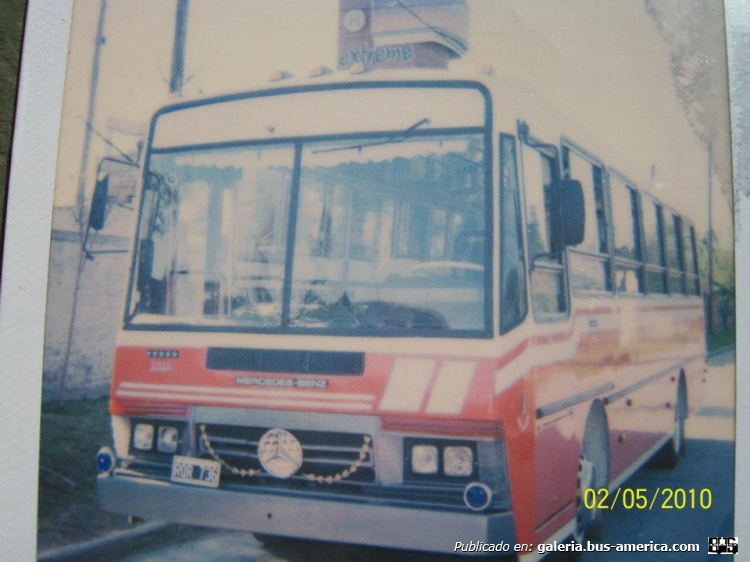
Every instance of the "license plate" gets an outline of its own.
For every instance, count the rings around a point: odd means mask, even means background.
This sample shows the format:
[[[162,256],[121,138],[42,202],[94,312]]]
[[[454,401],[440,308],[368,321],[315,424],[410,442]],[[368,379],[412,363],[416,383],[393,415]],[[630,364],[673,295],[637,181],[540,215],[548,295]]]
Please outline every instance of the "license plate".
[[[219,484],[221,469],[221,464],[215,460],[199,459],[190,457],[174,456],[173,460],[171,476],[171,481],[207,487],[217,488]]]

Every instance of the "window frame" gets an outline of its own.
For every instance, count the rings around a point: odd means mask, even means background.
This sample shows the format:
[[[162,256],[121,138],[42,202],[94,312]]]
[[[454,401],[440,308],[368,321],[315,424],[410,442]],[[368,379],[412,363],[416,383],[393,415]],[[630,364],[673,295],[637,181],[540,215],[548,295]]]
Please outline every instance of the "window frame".
[[[610,197],[611,237],[612,250],[614,265],[614,288],[616,294],[631,297],[638,297],[646,294],[645,266],[645,254],[643,224],[643,219],[641,207],[641,192],[632,180],[614,168],[607,167],[608,187]],[[615,225],[612,190],[613,190],[613,178],[617,180],[628,192],[631,207],[630,209],[633,221],[633,246],[637,256],[633,259],[616,255],[617,237],[615,230]],[[637,275],[638,290],[634,292],[619,290],[616,282],[618,266],[636,271]]]
[[[641,214],[645,217],[646,210],[644,207],[647,201],[651,203],[652,208],[655,212],[654,216],[656,224],[656,237],[658,256],[658,263],[649,261],[648,252],[645,252],[643,260],[644,266],[644,271],[646,276],[645,285],[646,294],[651,295],[669,295],[668,289],[665,242],[664,239],[663,203],[648,193],[641,192]],[[647,278],[649,273],[659,274],[661,279],[662,291],[657,291],[651,290]],[[644,233],[644,248],[647,248],[647,242],[645,236],[645,230],[646,224],[644,219],[643,225]]]
[[[572,294],[579,297],[591,297],[613,296],[615,292],[615,277],[611,204],[609,189],[608,169],[604,161],[578,144],[567,136],[561,136],[561,165],[563,178],[577,180],[571,175],[570,152],[591,164],[592,175],[591,180],[594,191],[591,195],[598,207],[597,194],[597,188],[594,171],[595,168],[599,170],[601,206],[601,216],[599,213],[600,209],[595,209],[596,219],[597,242],[600,248],[604,241],[605,251],[595,252],[570,247],[566,247],[566,254],[573,254],[589,260],[597,260],[603,265],[603,289],[576,289],[571,280],[570,285]],[[566,258],[568,266],[568,276],[572,277],[572,266],[570,258]],[[603,232],[604,240],[600,239]]]
[[[685,260],[682,235],[683,223],[682,217],[671,208],[664,207],[669,217],[669,226],[665,226],[665,243],[665,256],[667,268],[667,286],[668,294],[673,295],[686,295],[686,291]],[[672,290],[671,284],[673,279],[677,279],[679,284],[679,290]],[[670,262],[673,257],[677,257],[676,268]],[[674,247],[672,249],[669,240],[672,236]],[[670,256],[671,250],[674,250],[674,255]]]
[[[302,167],[302,152],[306,147],[330,141],[338,141],[379,139],[398,134],[398,130],[375,134],[369,133],[339,134],[323,138],[316,137],[283,139],[271,142],[250,140],[227,145],[198,147],[205,150],[261,146],[288,147],[293,150],[294,159],[289,207],[290,217],[288,221],[281,303],[282,303],[281,324],[268,327],[223,324],[219,325],[187,322],[181,319],[167,320],[163,322],[137,321],[138,312],[135,308],[137,288],[133,282],[138,264],[143,214],[143,203],[145,198],[141,197],[138,227],[135,238],[136,249],[134,255],[123,329],[137,331],[219,332],[226,333],[305,335],[363,337],[416,337],[470,339],[489,339],[494,337],[495,331],[493,300],[495,292],[492,276],[494,217],[492,206],[494,188],[493,173],[493,148],[491,127],[487,124],[483,127],[430,130],[412,134],[409,139],[430,139],[442,136],[478,135],[483,141],[483,184],[480,188],[484,199],[484,270],[482,286],[484,297],[484,312],[481,329],[449,329],[443,333],[432,330],[410,330],[395,328],[354,331],[346,329],[315,329],[290,325],[290,311],[294,264],[295,239],[297,234],[297,218]],[[164,153],[180,153],[197,147],[153,150],[149,155],[149,164],[152,156]]]
[[[686,296],[700,296],[702,291],[698,258],[697,244],[695,234],[695,229],[694,225],[683,217],[682,219],[683,225],[683,249],[684,255],[688,252],[692,257],[691,261],[693,271],[689,271],[687,267],[688,263],[685,260],[685,292]],[[685,248],[685,242],[689,243],[689,248]],[[689,289],[692,284],[692,290]]]
[[[499,191],[498,236],[500,237],[498,263],[499,278],[498,283],[498,299],[499,309],[498,328],[501,335],[506,333],[522,323],[528,315],[529,309],[529,283],[527,277],[527,259],[525,249],[525,240],[522,207],[522,188],[519,170],[519,145],[515,136],[507,133],[498,133],[498,153]],[[518,252],[521,272],[522,287],[518,290],[523,300],[519,304],[519,315],[515,322],[507,325],[503,324],[505,300],[503,297],[506,251],[514,250]],[[505,228],[503,221],[506,214],[507,205],[513,205],[512,211],[508,211],[515,219],[515,224],[517,248],[507,248],[509,241],[504,234]],[[512,190],[506,188],[504,172],[504,154],[503,149],[505,142],[512,149],[509,158],[513,159],[510,164],[515,186]],[[513,195],[513,201],[506,201],[506,195]]]
[[[570,318],[572,306],[566,252],[557,250],[555,260],[535,262],[530,254],[528,235],[528,229],[529,221],[527,199],[528,189],[525,172],[527,163],[524,154],[524,147],[532,150],[542,158],[546,158],[550,163],[551,176],[550,181],[558,180],[561,176],[559,150],[558,145],[544,142],[529,133],[521,134],[523,123],[518,122],[520,150],[518,156],[520,182],[522,194],[521,199],[523,222],[522,226],[524,249],[526,257],[526,270],[528,274],[527,288],[529,295],[529,307],[536,323],[549,323],[563,321]],[[560,304],[564,310],[554,312],[549,312],[536,309],[534,305],[534,291],[533,276],[536,269],[560,275]],[[550,252],[555,255],[555,250],[550,242]],[[547,224],[548,231],[551,226]]]

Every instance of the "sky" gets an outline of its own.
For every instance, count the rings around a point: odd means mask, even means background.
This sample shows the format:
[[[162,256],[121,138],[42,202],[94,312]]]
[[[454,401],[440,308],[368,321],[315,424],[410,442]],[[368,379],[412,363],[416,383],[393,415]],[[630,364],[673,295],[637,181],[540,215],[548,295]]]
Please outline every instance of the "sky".
[[[496,73],[516,79],[542,94],[569,116],[595,129],[600,137],[617,146],[636,165],[622,171],[694,222],[700,234],[707,227],[707,152],[694,135],[675,93],[667,46],[641,1],[570,0],[564,3],[553,0],[468,0],[470,16],[469,51],[464,60],[452,63],[448,70],[490,63]],[[268,84],[268,78],[279,69],[304,77],[318,64],[334,68],[337,58],[338,0],[284,0],[247,2],[243,0],[190,0],[186,48],[185,85],[181,98],[168,93],[176,0],[108,0],[95,109],[94,129],[127,152],[133,152],[136,138],[115,129],[146,129],[151,115],[161,106],[185,99],[248,90]],[[78,185],[97,23],[100,13],[101,0],[76,0],[71,31],[55,200],[56,205],[73,205]],[[714,224],[720,244],[732,245],[731,210],[715,177]],[[87,190],[92,191],[96,161],[112,151],[97,135],[93,136],[87,174]],[[729,151],[719,146],[715,156],[726,158]],[[658,162],[651,155],[660,154]]]

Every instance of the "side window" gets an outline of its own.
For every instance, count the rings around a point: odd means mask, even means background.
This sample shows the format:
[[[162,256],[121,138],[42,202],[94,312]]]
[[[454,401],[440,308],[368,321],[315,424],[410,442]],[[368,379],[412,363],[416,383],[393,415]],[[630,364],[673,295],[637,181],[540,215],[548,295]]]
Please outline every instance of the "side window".
[[[500,219],[499,232],[501,237],[500,250],[500,333],[506,332],[519,323],[527,314],[525,274],[521,227],[518,177],[516,159],[516,148],[514,136],[502,134],[500,138]]]
[[[526,191],[527,235],[530,259],[550,259],[551,248],[549,199],[547,195],[554,168],[552,159],[548,156],[528,147],[523,147],[524,163],[524,175]]]
[[[694,295],[700,294],[699,272],[697,266],[695,236],[694,227],[683,224],[682,233],[682,237],[685,260],[686,282],[686,290],[687,294]]]
[[[669,219],[665,225],[665,236],[667,265],[669,269],[668,274],[668,289],[670,294],[680,293],[684,293],[683,275],[684,265],[683,261],[682,240],[680,234],[682,227],[680,216],[670,214]]]
[[[642,211],[645,241],[646,283],[647,293],[666,293],[665,272],[665,263],[661,206],[646,196],[642,198],[643,207]]]
[[[615,286],[619,292],[636,293],[643,293],[641,266],[640,235],[638,209],[638,195],[634,188],[630,187],[616,174],[610,172],[610,192],[612,211],[613,232],[614,234],[613,247],[615,259]]]
[[[530,274],[532,310],[536,317],[553,314],[558,314],[567,312],[564,271],[559,252],[555,252],[551,245],[550,226],[549,191],[550,183],[558,177],[554,154],[543,149],[538,150],[527,145],[522,145],[523,181],[525,198],[526,230]]]
[[[585,237],[582,243],[569,251],[569,265],[571,285],[575,292],[588,291],[612,291],[612,286],[607,214],[605,200],[603,167],[585,158],[569,148],[563,147],[566,172],[570,178],[580,181],[583,189],[585,205]]]

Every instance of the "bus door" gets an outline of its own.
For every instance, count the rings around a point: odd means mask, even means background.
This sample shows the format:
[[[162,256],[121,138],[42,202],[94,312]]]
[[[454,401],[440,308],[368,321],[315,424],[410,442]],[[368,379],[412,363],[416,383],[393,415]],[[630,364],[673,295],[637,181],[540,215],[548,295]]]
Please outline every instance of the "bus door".
[[[525,197],[526,231],[530,285],[531,307],[536,327],[529,343],[529,364],[538,415],[533,456],[535,475],[534,526],[538,528],[560,511],[575,497],[577,464],[574,424],[570,409],[555,409],[555,403],[562,404],[568,386],[570,367],[561,362],[556,350],[568,343],[572,333],[564,253],[552,232],[551,199],[551,184],[560,178],[559,158],[556,146],[536,140],[519,130],[522,141],[521,162]],[[560,461],[572,457],[570,464]],[[544,406],[550,406],[549,411],[539,409]]]

